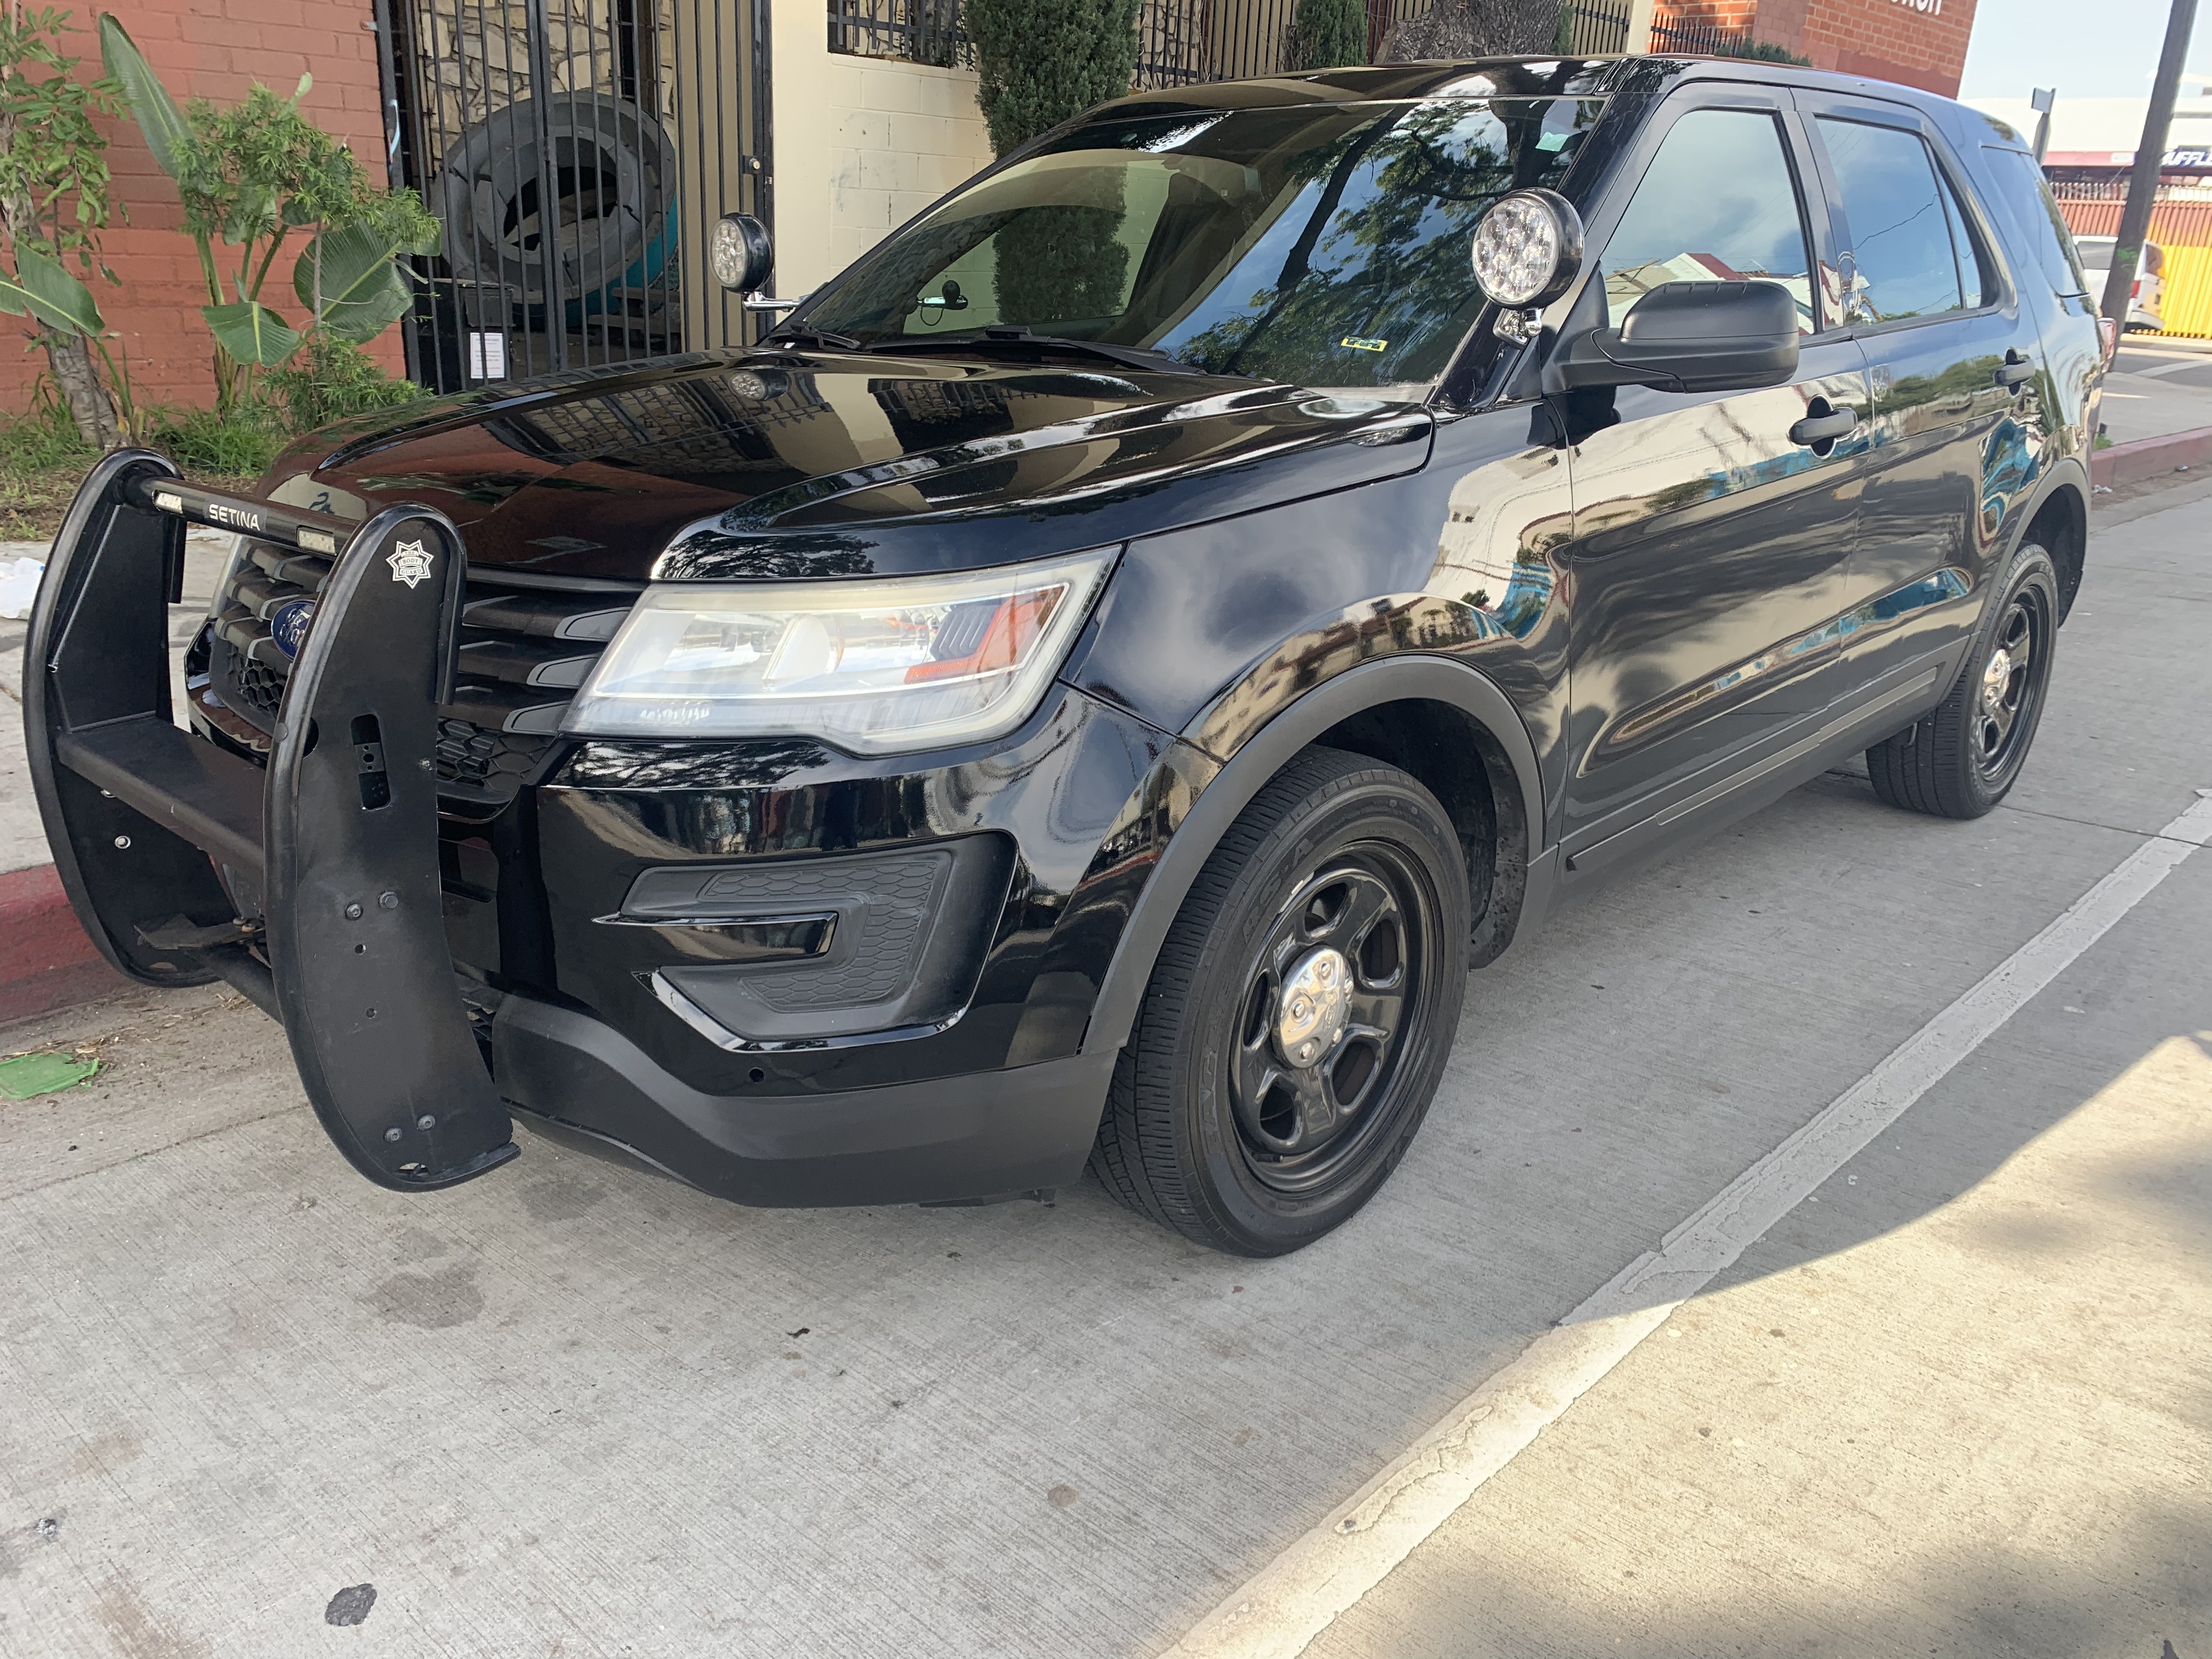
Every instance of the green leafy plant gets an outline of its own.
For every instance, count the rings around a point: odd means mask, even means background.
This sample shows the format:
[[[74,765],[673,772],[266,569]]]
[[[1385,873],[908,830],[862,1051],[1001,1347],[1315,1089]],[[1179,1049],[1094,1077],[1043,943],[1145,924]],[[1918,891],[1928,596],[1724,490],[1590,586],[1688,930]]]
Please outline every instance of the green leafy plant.
[[[66,269],[74,261],[87,278],[113,276],[100,263],[98,238],[112,210],[105,137],[93,118],[117,108],[118,89],[112,81],[80,82],[72,74],[82,60],[61,48],[71,14],[56,9],[26,10],[13,0],[0,10],[0,224],[14,252],[14,270],[0,266],[0,311],[32,319],[35,340],[46,352],[52,380],[85,442],[110,448],[136,425],[124,367],[106,342],[106,324],[86,283]],[[109,369],[105,386],[94,363],[96,354]]]
[[[20,416],[0,417],[0,473],[20,478],[81,465],[95,453],[85,441],[48,378],[42,376],[33,385],[28,408]]]
[[[242,404],[228,412],[197,408],[161,408],[151,412],[147,423],[147,441],[191,473],[252,478],[265,472],[288,441],[272,410],[260,404]]]
[[[49,538],[86,467],[100,451],[82,434],[49,374],[42,374],[33,383],[27,408],[21,415],[0,416],[0,540]]]
[[[1368,60],[1369,19],[1364,0],[1298,0],[1290,31],[1290,49],[1287,53],[1291,67],[1300,70],[1314,70],[1365,64]]]
[[[404,404],[428,395],[413,382],[390,376],[360,347],[326,331],[315,333],[292,362],[268,372],[266,386],[283,408],[289,430],[302,434],[349,416]]]
[[[416,196],[375,187],[352,152],[308,119],[299,106],[313,80],[304,74],[289,100],[256,83],[242,103],[225,110],[197,98],[180,109],[114,15],[102,13],[100,22],[103,61],[122,92],[155,160],[176,183],[210,300],[201,309],[216,339],[216,410],[228,416],[252,401],[254,373],[283,364],[319,331],[356,343],[373,337],[409,310],[413,295],[398,261],[437,249],[440,226]],[[263,295],[279,253],[295,235],[310,236],[295,261],[293,288],[304,319],[297,330]]]
[[[975,46],[980,80],[978,96],[995,153],[1002,155],[1106,99],[1121,96],[1129,90],[1136,63],[1138,0],[967,0],[964,20]]]
[[[52,258],[22,242],[15,246],[16,269],[13,276],[0,269],[0,313],[28,316],[42,332],[51,352],[57,339],[76,340],[98,356],[107,372],[107,392],[100,392],[96,380],[93,384],[106,418],[95,420],[88,441],[111,448],[125,433],[136,439],[143,425],[132,397],[126,363],[107,342],[107,326],[89,289]],[[82,430],[83,421],[72,398],[70,410]],[[58,371],[54,377],[68,397],[70,386]],[[114,423],[118,409],[123,421],[119,430]]]

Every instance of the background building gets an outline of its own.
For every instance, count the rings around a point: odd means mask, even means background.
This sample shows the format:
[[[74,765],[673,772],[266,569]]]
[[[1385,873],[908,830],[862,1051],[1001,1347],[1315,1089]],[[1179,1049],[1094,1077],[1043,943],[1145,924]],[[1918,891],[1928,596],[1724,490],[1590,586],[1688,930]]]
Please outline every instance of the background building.
[[[2161,248],[2162,315],[2166,333],[2198,337],[2212,337],[2212,87],[2206,77],[2185,76],[2170,131],[2148,238]],[[2117,232],[2147,111],[2147,97],[2068,99],[2062,88],[2054,106],[2045,157],[2045,172],[2068,222],[2077,235],[2112,236]],[[1978,109],[2032,135],[2037,118],[2027,98],[1971,100]]]
[[[1956,96],[1976,14],[1976,0],[1657,0],[1653,8],[1650,51],[1692,49],[1716,33],[1784,49],[1809,59],[1815,68],[1894,82],[1948,96]]]

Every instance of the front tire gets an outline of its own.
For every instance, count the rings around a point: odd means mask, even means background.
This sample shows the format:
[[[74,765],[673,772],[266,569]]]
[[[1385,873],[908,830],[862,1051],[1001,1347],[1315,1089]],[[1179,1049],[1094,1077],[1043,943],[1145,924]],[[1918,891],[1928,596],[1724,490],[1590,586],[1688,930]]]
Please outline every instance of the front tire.
[[[1452,822],[1432,794],[1409,774],[1357,755],[1318,747],[1302,752],[1252,800],[1208,861],[1164,941],[1131,1036],[1120,1055],[1091,1164],[1109,1193],[1125,1205],[1210,1248],[1252,1257],[1279,1255],[1310,1243],[1355,1214],[1389,1176],[1424,1118],[1450,1048],[1465,989],[1469,892],[1464,852]]]
[[[2058,577],[2051,557],[2044,547],[2029,542],[2020,548],[1957,684],[1941,706],[1912,726],[1866,750],[1875,793],[1887,805],[1932,815],[1968,820],[1985,814],[2001,802],[2015,782],[2040,720],[2052,665],[2060,609]]]

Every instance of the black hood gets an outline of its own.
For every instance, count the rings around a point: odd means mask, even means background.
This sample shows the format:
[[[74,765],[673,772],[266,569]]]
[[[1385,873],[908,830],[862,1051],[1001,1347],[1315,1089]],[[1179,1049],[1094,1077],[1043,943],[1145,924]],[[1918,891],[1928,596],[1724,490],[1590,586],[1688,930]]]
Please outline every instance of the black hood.
[[[586,371],[427,403],[343,424],[294,446],[270,477],[270,499],[356,518],[403,501],[437,507],[460,526],[474,566],[520,574],[625,580],[857,575],[985,566],[1073,550],[1408,472],[1425,460],[1431,419],[1418,405],[1199,374],[951,359],[763,350],[691,356],[641,368]]]

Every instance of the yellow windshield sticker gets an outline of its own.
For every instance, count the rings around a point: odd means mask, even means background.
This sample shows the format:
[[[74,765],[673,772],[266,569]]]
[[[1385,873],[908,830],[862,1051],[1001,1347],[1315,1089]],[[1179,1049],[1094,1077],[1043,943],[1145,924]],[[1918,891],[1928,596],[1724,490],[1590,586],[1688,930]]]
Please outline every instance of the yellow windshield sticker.
[[[1340,341],[1341,348],[1380,353],[1386,349],[1389,343],[1385,338],[1346,337]]]

